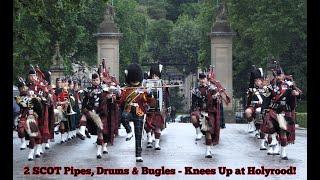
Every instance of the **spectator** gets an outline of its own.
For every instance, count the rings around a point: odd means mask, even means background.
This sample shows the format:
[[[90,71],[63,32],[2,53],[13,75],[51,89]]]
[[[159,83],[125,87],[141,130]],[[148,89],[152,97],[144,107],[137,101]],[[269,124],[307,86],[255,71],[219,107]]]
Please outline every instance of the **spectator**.
[[[175,122],[176,112],[176,108],[173,106],[172,106],[170,115],[171,115],[172,122]]]

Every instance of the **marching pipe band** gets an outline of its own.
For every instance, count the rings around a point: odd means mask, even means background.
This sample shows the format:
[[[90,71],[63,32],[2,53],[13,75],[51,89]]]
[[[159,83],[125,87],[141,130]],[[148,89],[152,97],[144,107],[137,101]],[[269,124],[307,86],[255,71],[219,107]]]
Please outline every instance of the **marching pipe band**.
[[[141,67],[137,64],[130,64],[124,73],[127,86],[121,87],[115,77],[111,75],[106,66],[106,59],[102,59],[97,73],[92,74],[92,86],[80,90],[78,81],[57,78],[55,88],[50,83],[50,72],[43,71],[37,66],[30,69],[27,84],[20,76],[18,84],[20,95],[15,98],[21,108],[19,117],[18,130],[18,135],[21,140],[20,150],[24,150],[28,145],[29,149],[28,160],[40,157],[44,152],[42,148],[50,149],[49,140],[54,141],[54,132],[61,135],[61,144],[77,136],[83,140],[97,134],[97,150],[96,157],[99,159],[108,152],[107,146],[113,145],[114,139],[118,134],[118,130],[120,123],[124,126],[127,133],[126,142],[135,136],[135,152],[136,162],[143,162],[141,142],[144,130],[147,135],[147,148],[161,149],[160,144],[161,131],[166,127],[165,110],[169,107],[168,100],[168,88],[179,87],[181,85],[166,85],[161,82],[161,66],[152,66],[150,70],[150,76],[143,80]],[[280,154],[281,159],[288,159],[286,153],[286,146],[295,140],[294,126],[295,116],[295,100],[302,92],[295,84],[292,77],[284,74],[282,68],[277,64],[272,71],[274,76],[272,80],[265,78],[261,68],[256,68],[251,72],[250,83],[248,90],[248,100],[245,115],[251,126],[250,132],[256,131],[255,135],[261,140],[260,150],[268,149],[267,154]],[[212,158],[213,146],[219,144],[223,103],[227,105],[232,101],[221,84],[215,77],[214,67],[210,66],[208,73],[199,73],[199,82],[200,86],[192,90],[191,121],[196,130],[196,141],[200,141],[204,134],[206,147],[205,158]],[[133,122],[135,130],[134,135],[129,122]]]

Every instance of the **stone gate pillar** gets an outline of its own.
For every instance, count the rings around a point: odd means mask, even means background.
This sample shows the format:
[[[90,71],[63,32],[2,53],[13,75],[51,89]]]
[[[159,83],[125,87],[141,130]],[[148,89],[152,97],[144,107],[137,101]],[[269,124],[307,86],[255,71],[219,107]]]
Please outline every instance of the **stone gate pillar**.
[[[122,33],[120,33],[117,26],[114,22],[114,15],[115,13],[113,7],[110,5],[108,5],[105,13],[103,22],[101,23],[99,28],[98,33],[94,34],[95,37],[97,37],[97,68],[102,61],[102,57],[106,59],[106,64],[107,68],[109,68],[110,75],[115,76],[119,81],[119,40],[122,36]]]
[[[232,78],[233,80],[232,63],[232,39],[235,34],[231,29],[229,24],[227,20],[226,7],[224,3],[220,3],[217,14],[216,19],[214,23],[211,31],[209,35],[211,39],[211,66],[213,64],[216,75],[217,80],[219,80],[224,88],[225,88],[228,95],[232,98],[233,96],[233,85]],[[227,106],[224,105],[225,119],[233,118],[233,101]]]

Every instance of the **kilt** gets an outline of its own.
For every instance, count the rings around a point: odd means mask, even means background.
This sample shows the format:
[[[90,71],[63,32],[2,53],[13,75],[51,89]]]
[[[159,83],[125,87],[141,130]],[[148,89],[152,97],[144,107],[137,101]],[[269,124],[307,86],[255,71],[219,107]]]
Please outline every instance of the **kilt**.
[[[161,113],[159,112],[154,111],[152,112],[147,112],[146,115],[146,128],[151,129],[155,129],[159,128],[160,129],[164,129],[164,119]]]

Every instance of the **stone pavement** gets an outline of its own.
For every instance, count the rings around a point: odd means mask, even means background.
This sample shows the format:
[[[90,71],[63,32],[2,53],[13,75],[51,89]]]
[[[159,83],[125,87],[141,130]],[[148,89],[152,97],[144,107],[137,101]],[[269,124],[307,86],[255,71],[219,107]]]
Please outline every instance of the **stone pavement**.
[[[288,146],[287,151],[289,161],[281,160],[279,156],[271,156],[266,154],[266,151],[259,151],[259,140],[247,133],[247,124],[226,124],[227,129],[221,129],[220,144],[214,147],[214,154],[212,159],[207,159],[203,156],[205,152],[204,137],[201,141],[195,142],[195,130],[190,123],[170,123],[162,133],[162,137],[160,144],[162,149],[158,151],[146,148],[146,140],[143,141],[143,151],[142,155],[144,159],[143,163],[135,163],[134,138],[129,141],[125,141],[126,134],[124,129],[120,129],[120,135],[116,137],[114,146],[108,146],[109,153],[106,156],[104,153],[102,159],[96,159],[96,144],[95,146],[96,135],[83,141],[79,139],[74,139],[64,144],[60,144],[60,135],[56,136],[56,141],[51,144],[51,149],[45,151],[42,157],[38,158],[33,161],[27,161],[28,150],[19,150],[19,140],[16,133],[13,134],[13,179],[20,179],[124,179],[128,180],[135,179],[207,179],[262,179],[307,179],[307,130],[303,129],[298,129],[295,144]],[[262,166],[266,169],[289,169],[290,166],[295,168],[295,174],[291,175],[268,175],[266,178],[265,174],[255,175],[248,175],[248,167],[262,168]],[[126,175],[114,175],[106,174],[98,175],[97,167],[103,167],[106,173],[117,171],[119,173],[129,173]],[[192,169],[186,170],[189,166],[193,169],[203,169],[201,173],[209,173],[209,175],[185,175]],[[89,173],[89,175],[77,175],[76,178],[74,173],[81,172],[75,169],[84,169],[83,173]],[[36,175],[32,173],[39,173],[40,166],[43,173],[52,173],[54,174]],[[59,176],[52,167],[61,168]],[[139,171],[137,175],[132,175],[133,167]],[[244,175],[235,174],[237,168],[240,174],[242,167]],[[148,170],[150,174],[142,174],[142,169]],[[29,169],[30,174],[25,176],[24,172]],[[174,173],[173,175],[163,174],[157,174],[160,173]],[[226,172],[230,172],[229,177],[226,177]],[[223,167],[229,168],[225,172]],[[149,170],[153,168],[159,170]],[[90,173],[94,173],[92,177]]]

